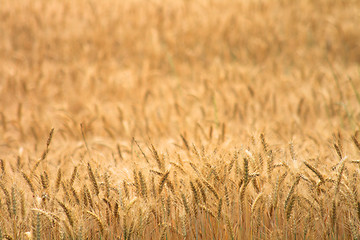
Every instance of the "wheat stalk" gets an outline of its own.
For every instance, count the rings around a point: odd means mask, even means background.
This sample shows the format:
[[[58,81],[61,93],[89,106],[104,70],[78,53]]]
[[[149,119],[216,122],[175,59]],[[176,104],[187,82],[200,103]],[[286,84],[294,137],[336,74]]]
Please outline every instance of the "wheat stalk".
[[[93,188],[95,192],[95,195],[99,195],[99,188],[94,174],[91,167],[90,163],[87,164],[88,173],[90,180],[92,184]]]
[[[165,183],[168,177],[170,172],[168,170],[162,177],[160,180],[158,187],[158,192],[160,195],[162,191]]]
[[[87,214],[97,222],[95,223],[97,223],[101,233],[102,235],[104,231],[104,227],[102,222],[100,218],[94,213],[90,211],[86,211]]]
[[[70,227],[74,227],[74,218],[72,213],[68,207],[63,203],[61,201],[57,200],[57,201],[60,206],[64,211],[66,215],[70,225],[72,226]]]

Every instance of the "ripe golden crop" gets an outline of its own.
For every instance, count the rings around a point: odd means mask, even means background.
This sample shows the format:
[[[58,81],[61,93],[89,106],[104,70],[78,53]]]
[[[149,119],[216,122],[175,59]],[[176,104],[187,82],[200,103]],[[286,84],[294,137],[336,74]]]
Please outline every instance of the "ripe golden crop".
[[[360,2],[356,0],[301,0],[297,1],[277,0],[171,0],[129,0],[125,1],[63,0],[3,0],[0,10],[0,239],[299,239],[358,239],[360,234],[359,166],[360,162],[360,33]]]

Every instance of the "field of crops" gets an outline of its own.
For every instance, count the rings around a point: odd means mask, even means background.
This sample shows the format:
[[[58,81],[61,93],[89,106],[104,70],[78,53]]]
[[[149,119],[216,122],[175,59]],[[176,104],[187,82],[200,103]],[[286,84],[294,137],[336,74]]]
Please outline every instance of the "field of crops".
[[[1,0],[0,5],[0,239],[360,239],[360,0],[126,0],[122,1],[110,0]]]

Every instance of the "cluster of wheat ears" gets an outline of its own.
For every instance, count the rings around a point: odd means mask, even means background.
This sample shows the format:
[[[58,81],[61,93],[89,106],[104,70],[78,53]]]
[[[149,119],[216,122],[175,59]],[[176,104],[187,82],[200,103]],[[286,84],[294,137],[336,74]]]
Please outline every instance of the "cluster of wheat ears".
[[[124,1],[66,0],[1,0],[0,8],[0,239],[360,239],[360,67],[360,0],[257,0],[128,0]]]
[[[115,184],[112,180],[112,174],[107,171],[98,171],[94,167],[91,151],[87,146],[85,134],[84,141],[90,160],[78,164],[71,170],[71,174],[66,174],[67,169],[59,167],[57,173],[53,174],[45,170],[39,171],[40,166],[45,165],[54,130],[52,128],[41,158],[32,165],[29,173],[23,170],[24,160],[19,157],[9,173],[5,167],[4,160],[1,160],[0,186],[2,194],[1,209],[1,238],[12,239],[27,237],[38,239],[42,238],[49,239],[136,239],[140,238],[181,239],[187,238],[192,239],[294,238],[298,236],[306,239],[310,237],[332,238],[338,236],[345,238],[359,238],[360,204],[358,195],[359,167],[360,161],[344,154],[343,139],[339,136],[333,146],[338,156],[337,164],[326,168],[319,163],[319,159],[298,160],[293,143],[288,144],[289,159],[279,156],[280,152],[275,150],[262,134],[257,138],[252,138],[248,148],[222,152],[217,149],[207,149],[203,146],[190,145],[185,137],[181,135],[185,151],[175,156],[161,153],[152,145],[148,146],[150,155],[146,154],[135,139],[132,141],[142,155],[144,162],[139,166],[134,167],[129,177]],[[21,188],[11,183],[13,178],[22,178],[27,187]],[[352,136],[354,147],[360,153],[360,144],[356,136]],[[119,147],[118,159],[123,158]]]

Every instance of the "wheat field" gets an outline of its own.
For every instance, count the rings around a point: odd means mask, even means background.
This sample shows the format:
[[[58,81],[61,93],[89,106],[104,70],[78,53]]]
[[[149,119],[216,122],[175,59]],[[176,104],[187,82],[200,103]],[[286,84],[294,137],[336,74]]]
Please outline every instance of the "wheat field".
[[[1,0],[0,8],[0,239],[360,239],[360,2],[356,0],[147,0],[105,1],[85,0]]]

